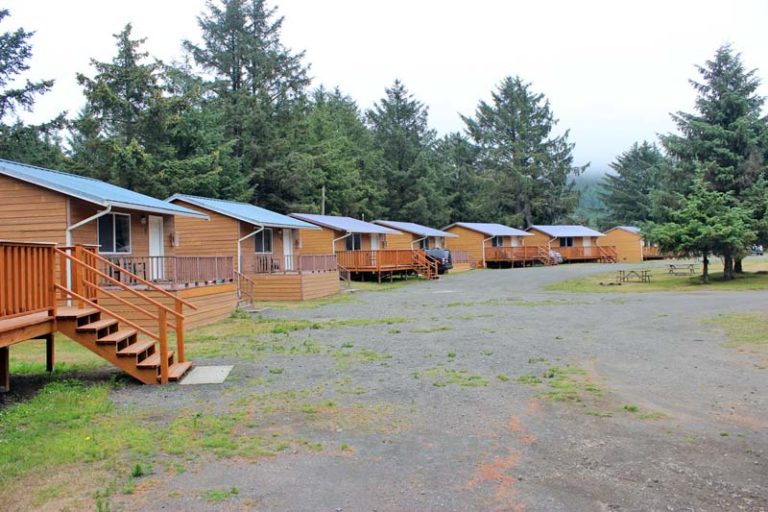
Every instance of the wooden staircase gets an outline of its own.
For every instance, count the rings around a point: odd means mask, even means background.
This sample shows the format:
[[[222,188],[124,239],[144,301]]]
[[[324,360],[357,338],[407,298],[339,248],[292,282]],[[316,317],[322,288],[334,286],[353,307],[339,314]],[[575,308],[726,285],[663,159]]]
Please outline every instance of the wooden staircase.
[[[59,307],[56,314],[58,330],[70,338],[145,384],[156,384],[162,382],[161,352],[155,339],[140,340],[137,329],[121,327],[119,320],[104,318],[100,310],[89,307]],[[168,381],[179,381],[193,365],[190,361],[174,362],[174,353],[166,350],[167,377]]]
[[[438,263],[427,256],[425,251],[421,250],[413,250],[413,262],[417,273],[426,279],[433,280],[439,279]]]
[[[549,248],[546,246],[537,246],[537,251],[536,260],[540,262],[545,266],[552,265],[557,265],[558,263],[557,259],[552,257]]]
[[[53,249],[60,259],[60,269],[70,266],[70,285],[55,284],[54,289],[61,295],[57,298],[68,305],[55,307],[54,314],[58,331],[110,362],[138,380],[146,384],[165,384],[171,381],[179,381],[193,365],[184,358],[184,316],[182,312],[184,306],[197,309],[194,305],[158,286],[98,255],[92,246],[78,246]],[[127,307],[135,317],[149,318],[156,328],[149,328],[127,318],[100,304],[100,297],[108,297]],[[163,303],[114,277],[117,272],[125,279],[154,293],[168,303]],[[176,334],[176,354],[168,348],[168,329],[174,330]],[[118,289],[127,293],[131,300],[115,293]]]
[[[599,262],[604,263],[618,263],[618,253],[614,247],[608,246],[598,246],[600,254]]]

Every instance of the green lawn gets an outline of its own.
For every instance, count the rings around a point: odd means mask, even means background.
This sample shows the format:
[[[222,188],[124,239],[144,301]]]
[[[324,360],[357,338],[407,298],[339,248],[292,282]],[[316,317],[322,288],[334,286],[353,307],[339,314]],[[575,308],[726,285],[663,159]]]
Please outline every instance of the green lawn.
[[[651,269],[651,283],[645,283],[633,282],[616,285],[617,270],[613,270],[578,278],[561,281],[546,286],[546,290],[581,293],[600,292],[647,292],[670,291],[732,291],[763,290],[768,289],[768,262],[761,260],[746,260],[744,266],[746,273],[738,275],[734,281],[723,281],[722,272],[711,272],[709,284],[702,283],[700,275],[690,276],[677,276],[669,274],[665,263],[657,262],[638,264],[637,269]],[[719,270],[723,267],[717,261],[710,266],[710,270]]]

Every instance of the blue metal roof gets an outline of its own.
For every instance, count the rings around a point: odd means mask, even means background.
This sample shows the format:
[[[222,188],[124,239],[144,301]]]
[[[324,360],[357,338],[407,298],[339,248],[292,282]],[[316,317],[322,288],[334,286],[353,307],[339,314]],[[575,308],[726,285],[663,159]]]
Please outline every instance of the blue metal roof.
[[[530,233],[514,228],[495,223],[477,223],[457,222],[442,229],[448,229],[454,226],[459,226],[482,233],[488,236],[531,236]]]
[[[415,223],[383,220],[376,220],[372,223],[399,230],[398,231],[410,233],[424,237],[457,237],[457,235]]]
[[[203,218],[207,218],[206,215],[114,185],[95,179],[38,167],[16,162],[0,159],[0,174],[14,178],[104,207],[110,206],[149,212]]]
[[[320,229],[312,224],[247,203],[225,200],[207,198],[182,194],[176,194],[165,200],[169,202],[180,200],[235,219],[259,226],[295,229]]]
[[[333,216],[312,214],[300,213],[292,213],[290,216],[324,227],[348,233],[381,234],[400,234],[400,232],[382,226],[343,216]]]
[[[533,225],[528,229],[535,229],[554,238],[571,237],[595,237],[604,236],[604,234],[581,225]]]

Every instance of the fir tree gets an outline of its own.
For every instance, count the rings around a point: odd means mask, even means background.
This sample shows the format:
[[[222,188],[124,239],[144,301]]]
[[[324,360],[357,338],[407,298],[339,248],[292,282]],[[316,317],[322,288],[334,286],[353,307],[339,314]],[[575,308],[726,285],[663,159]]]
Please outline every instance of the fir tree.
[[[571,178],[580,174],[586,167],[574,167],[572,152],[574,145],[568,142],[568,130],[562,136],[553,136],[552,131],[556,123],[548,101],[543,94],[532,92],[530,84],[517,77],[506,77],[492,95],[492,103],[480,102],[473,117],[462,116],[469,134],[479,149],[479,163],[482,174],[494,185],[486,188],[483,199],[485,211],[498,222],[514,225],[549,224],[558,222],[570,214],[577,206],[578,198]]]

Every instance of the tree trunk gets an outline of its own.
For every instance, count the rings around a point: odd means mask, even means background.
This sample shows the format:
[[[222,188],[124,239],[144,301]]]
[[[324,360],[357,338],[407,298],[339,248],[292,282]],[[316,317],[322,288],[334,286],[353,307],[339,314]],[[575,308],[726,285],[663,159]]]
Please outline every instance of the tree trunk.
[[[733,258],[731,254],[727,254],[723,256],[724,263],[723,272],[723,277],[725,281],[734,280]]]
[[[744,273],[743,268],[743,257],[739,257],[735,259],[734,264],[734,272],[737,274],[742,274]]]
[[[703,262],[702,269],[702,282],[706,284],[707,283],[709,282],[709,262],[707,254],[703,254],[702,264]]]

